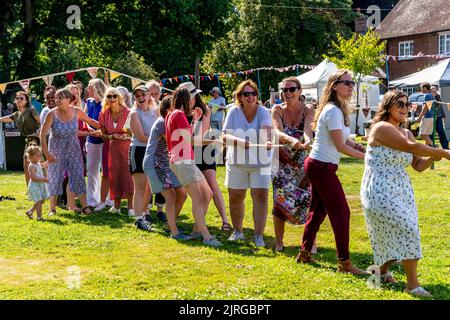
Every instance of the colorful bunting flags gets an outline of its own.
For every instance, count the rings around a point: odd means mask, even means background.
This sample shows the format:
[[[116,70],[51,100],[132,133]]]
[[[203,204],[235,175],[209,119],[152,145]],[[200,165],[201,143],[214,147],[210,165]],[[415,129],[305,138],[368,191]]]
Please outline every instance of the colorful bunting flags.
[[[0,84],[0,92],[3,93],[4,93],[4,92],[6,88],[6,84]]]
[[[65,74],[69,83],[72,81],[75,75],[75,72],[69,72]]]
[[[132,87],[131,85],[132,90],[140,84],[142,83],[142,81],[138,79],[134,78],[131,78]]]
[[[30,80],[22,80],[24,81],[20,81],[19,83],[23,90],[27,93],[29,92],[29,86]]]
[[[88,68],[87,71],[89,74],[92,80],[93,79],[97,77],[97,74],[98,68],[94,67],[90,68]]]
[[[110,73],[109,78],[110,76],[110,81],[112,81],[121,75],[122,74],[112,71],[110,71]]]
[[[48,75],[50,76],[46,76],[42,78],[44,82],[45,82],[47,86],[51,86],[53,81],[54,77],[53,75]]]

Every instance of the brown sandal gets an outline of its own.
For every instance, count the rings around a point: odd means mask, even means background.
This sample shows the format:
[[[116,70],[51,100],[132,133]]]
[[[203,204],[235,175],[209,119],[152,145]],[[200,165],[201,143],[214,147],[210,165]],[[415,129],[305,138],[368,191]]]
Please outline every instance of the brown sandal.
[[[311,252],[304,250],[300,250],[296,258],[297,263],[317,263],[317,261],[313,258],[313,254]]]
[[[25,212],[29,219],[33,219],[33,215],[32,211],[28,210]]]
[[[229,223],[225,222],[222,224],[221,231],[225,232],[232,231],[233,229],[233,228]]]

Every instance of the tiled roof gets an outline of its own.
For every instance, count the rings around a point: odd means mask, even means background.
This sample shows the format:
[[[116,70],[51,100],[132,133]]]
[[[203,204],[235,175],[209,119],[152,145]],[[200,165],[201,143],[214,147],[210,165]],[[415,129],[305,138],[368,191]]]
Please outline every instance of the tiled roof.
[[[400,0],[394,8],[380,24],[376,29],[382,39],[394,38],[398,37],[442,31],[450,30],[450,0]]]

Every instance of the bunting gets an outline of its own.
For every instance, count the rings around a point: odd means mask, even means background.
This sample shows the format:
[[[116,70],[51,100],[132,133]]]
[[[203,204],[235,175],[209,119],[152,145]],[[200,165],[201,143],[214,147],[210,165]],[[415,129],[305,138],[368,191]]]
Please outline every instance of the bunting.
[[[19,83],[23,90],[27,93],[29,92],[29,86],[30,80],[22,80],[24,81],[20,81]]]
[[[111,83],[114,79],[115,79],[121,75],[120,73],[112,71],[110,71],[110,75],[109,75]]]
[[[132,83],[131,89],[134,90],[134,88],[135,88],[142,83],[142,81],[138,79],[134,78],[131,78],[131,85]]]
[[[6,88],[6,84],[0,84],[0,92],[3,93],[4,93]]]
[[[51,86],[53,81],[54,77],[53,75],[50,75],[42,78],[44,82],[45,82],[47,86]]]
[[[75,72],[68,72],[65,74],[69,83],[72,81],[75,75]]]
[[[409,58],[407,59],[413,58],[411,59],[418,58],[428,58],[439,59],[450,58],[450,55],[448,54],[438,54],[426,55],[421,52],[417,53],[419,54],[414,55],[404,56],[400,56],[386,55],[386,59],[387,61],[391,60],[396,61],[403,58]]]
[[[92,68],[88,68],[87,71],[89,74],[92,80],[93,79],[97,77],[97,74],[98,68],[94,67],[90,67]]]

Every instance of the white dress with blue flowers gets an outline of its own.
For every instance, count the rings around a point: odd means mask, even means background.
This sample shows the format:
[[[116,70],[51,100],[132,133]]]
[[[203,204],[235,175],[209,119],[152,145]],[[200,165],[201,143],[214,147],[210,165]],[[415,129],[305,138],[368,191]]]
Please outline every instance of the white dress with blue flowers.
[[[48,184],[45,182],[41,182],[33,181],[30,179],[28,187],[28,199],[31,201],[36,202],[50,198],[49,197],[49,193]],[[35,164],[30,164],[35,167],[36,170],[35,175],[40,178],[45,178],[41,165],[37,163]]]
[[[365,168],[361,188],[361,202],[365,215],[366,223],[374,255],[374,263],[380,266],[389,261],[394,260],[419,259],[422,257],[418,224],[418,214],[411,182],[405,168],[411,164],[413,158],[412,154],[395,150],[385,146],[368,146],[365,158]]]

